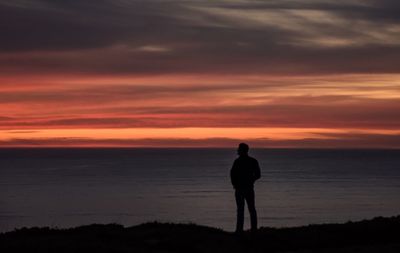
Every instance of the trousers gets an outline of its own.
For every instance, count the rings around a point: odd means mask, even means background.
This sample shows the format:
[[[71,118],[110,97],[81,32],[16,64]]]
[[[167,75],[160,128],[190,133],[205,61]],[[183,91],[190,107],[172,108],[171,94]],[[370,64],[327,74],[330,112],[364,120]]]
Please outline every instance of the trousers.
[[[250,215],[251,226],[251,230],[253,231],[257,230],[257,214],[255,206],[255,198],[254,189],[252,188],[248,188],[244,189],[236,189],[235,192],[235,196],[237,208],[237,217],[236,232],[241,232],[243,231],[244,219],[244,209],[245,203],[246,201],[247,205]]]

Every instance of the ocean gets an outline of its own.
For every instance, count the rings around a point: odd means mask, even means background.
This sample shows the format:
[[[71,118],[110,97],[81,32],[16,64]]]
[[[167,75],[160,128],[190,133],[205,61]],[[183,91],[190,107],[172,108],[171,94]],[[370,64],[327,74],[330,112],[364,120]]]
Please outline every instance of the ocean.
[[[0,150],[0,232],[10,231],[16,228],[38,226],[46,226],[63,228],[95,223],[117,223],[130,226],[153,221],[194,223],[221,228],[228,231],[234,231],[236,211],[233,188],[230,183],[229,171],[236,156],[236,149],[202,148],[176,149],[82,148],[60,149],[30,148],[4,149]],[[331,223],[361,220],[378,216],[391,216],[400,214],[400,150],[300,149],[251,149],[249,154],[259,160],[263,176],[255,185],[257,210],[259,218],[259,226],[285,227],[321,223]],[[246,209],[245,228],[249,228],[249,217]]]

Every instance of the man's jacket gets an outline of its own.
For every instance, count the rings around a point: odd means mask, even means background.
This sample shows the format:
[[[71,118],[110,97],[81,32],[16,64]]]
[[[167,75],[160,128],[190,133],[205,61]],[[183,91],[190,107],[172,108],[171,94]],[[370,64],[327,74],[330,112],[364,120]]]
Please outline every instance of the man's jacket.
[[[234,162],[232,168],[230,172],[231,182],[235,189],[244,189],[253,188],[255,181],[261,177],[260,168],[257,160],[249,156],[239,156]]]

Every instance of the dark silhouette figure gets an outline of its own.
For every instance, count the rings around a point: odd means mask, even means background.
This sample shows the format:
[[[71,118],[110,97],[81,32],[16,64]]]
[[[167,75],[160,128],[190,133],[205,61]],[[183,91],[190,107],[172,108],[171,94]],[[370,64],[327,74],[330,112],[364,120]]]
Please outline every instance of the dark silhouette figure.
[[[254,182],[261,177],[260,168],[257,160],[253,158],[248,155],[249,147],[246,143],[240,143],[237,151],[239,156],[234,162],[232,168],[230,172],[230,176],[232,184],[235,190],[235,196],[237,207],[237,218],[236,233],[240,233],[243,232],[244,218],[244,211],[245,201],[246,201],[250,215],[251,225],[251,231],[257,231],[257,215],[255,205]]]

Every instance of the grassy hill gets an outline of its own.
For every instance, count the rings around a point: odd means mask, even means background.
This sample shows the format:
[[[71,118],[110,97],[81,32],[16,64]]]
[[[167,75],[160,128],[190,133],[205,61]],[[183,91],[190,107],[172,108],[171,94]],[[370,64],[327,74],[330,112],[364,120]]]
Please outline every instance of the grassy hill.
[[[379,218],[357,222],[350,222],[343,224],[333,224],[311,225],[302,227],[286,228],[262,228],[256,233],[247,232],[239,236],[219,229],[191,224],[148,223],[131,227],[125,227],[116,224],[100,225],[96,224],[67,229],[39,228],[25,228],[0,234],[0,252],[99,252],[183,252],[187,253],[206,252],[292,252],[333,252],[337,253],[346,252],[375,252],[396,253],[400,252],[400,216],[388,218]]]

